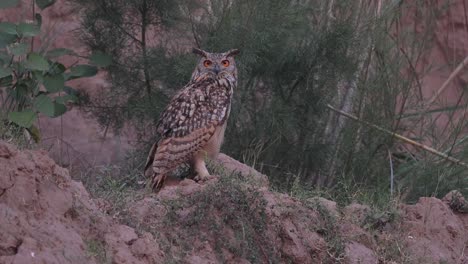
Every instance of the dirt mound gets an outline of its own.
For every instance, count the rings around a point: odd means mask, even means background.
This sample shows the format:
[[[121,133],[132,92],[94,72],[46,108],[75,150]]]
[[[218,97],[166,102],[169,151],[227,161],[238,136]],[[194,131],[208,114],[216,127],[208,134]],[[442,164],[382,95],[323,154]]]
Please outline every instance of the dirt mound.
[[[406,242],[409,252],[413,253],[416,258],[414,260],[420,263],[468,263],[468,257],[465,252],[468,244],[468,215],[464,214],[458,214],[450,209],[448,205],[440,200],[435,198],[420,198],[417,204],[403,206],[404,210],[403,229],[407,230]]]
[[[434,198],[421,198],[416,205],[401,205],[397,214],[377,212],[368,206],[353,204],[340,208],[335,202],[320,198],[301,200],[269,190],[267,178],[254,170],[226,156],[222,155],[214,167],[219,177],[202,184],[187,180],[166,188],[157,195],[141,190],[138,196],[130,197],[119,218],[115,218],[105,213],[106,201],[101,199],[93,200],[81,183],[71,180],[68,171],[56,165],[44,151],[19,151],[10,144],[0,143],[0,263],[468,263],[464,253],[468,240],[468,216],[451,211],[450,201],[444,202]]]
[[[100,212],[81,183],[72,181],[67,170],[60,167],[51,159],[47,155],[46,151],[18,151],[12,145],[0,143],[0,263],[49,263],[103,263],[107,256],[101,252],[112,254],[116,263],[159,263],[163,255],[157,248],[157,244],[146,234],[138,236],[132,228],[114,223],[111,218]],[[148,254],[142,254],[141,249],[147,247],[151,247]]]

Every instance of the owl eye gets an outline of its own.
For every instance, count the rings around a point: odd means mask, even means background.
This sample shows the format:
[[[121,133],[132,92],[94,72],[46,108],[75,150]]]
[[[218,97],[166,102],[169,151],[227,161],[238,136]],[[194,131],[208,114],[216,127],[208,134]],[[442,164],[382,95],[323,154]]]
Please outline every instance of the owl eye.
[[[207,67],[211,66],[212,65],[212,61],[208,60],[205,60],[203,63],[204,66]]]
[[[228,67],[230,64],[229,60],[224,60],[221,62],[224,67]]]

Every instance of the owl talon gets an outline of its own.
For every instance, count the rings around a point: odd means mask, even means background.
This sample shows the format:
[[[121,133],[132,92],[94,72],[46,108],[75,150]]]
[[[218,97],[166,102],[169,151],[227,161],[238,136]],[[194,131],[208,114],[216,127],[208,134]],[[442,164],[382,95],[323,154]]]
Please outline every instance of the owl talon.
[[[202,182],[206,181],[208,177],[207,176],[203,176],[199,174],[197,174],[194,179],[196,182]]]
[[[198,174],[194,179],[196,182],[205,182],[215,178],[217,177],[213,175],[206,175],[202,176]]]

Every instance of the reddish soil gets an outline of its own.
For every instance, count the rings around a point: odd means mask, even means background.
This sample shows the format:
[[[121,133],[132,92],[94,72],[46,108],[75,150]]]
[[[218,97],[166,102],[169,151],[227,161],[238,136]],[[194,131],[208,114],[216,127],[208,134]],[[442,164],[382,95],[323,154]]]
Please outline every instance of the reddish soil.
[[[129,198],[119,217],[107,214],[106,205],[110,203],[102,199],[93,199],[81,183],[71,179],[67,170],[59,166],[43,151],[19,151],[13,146],[0,141],[0,263],[220,263],[325,263],[468,263],[468,258],[465,253],[468,240],[468,215],[454,212],[447,202],[434,198],[421,198],[416,205],[400,205],[394,215],[379,213],[365,205],[352,204],[342,208],[332,201],[321,198],[301,200],[269,190],[266,177],[252,169],[224,155],[218,160],[219,169],[224,175],[202,184],[187,180],[165,188],[157,195],[144,190]]]

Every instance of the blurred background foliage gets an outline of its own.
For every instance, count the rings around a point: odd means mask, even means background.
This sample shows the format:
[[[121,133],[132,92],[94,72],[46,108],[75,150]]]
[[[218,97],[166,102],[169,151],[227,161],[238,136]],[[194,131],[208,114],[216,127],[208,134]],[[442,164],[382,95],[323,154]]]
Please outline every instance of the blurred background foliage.
[[[426,69],[415,69],[421,56],[431,48],[433,35],[431,24],[445,9],[418,1],[299,0],[295,1],[271,0],[70,0],[82,8],[80,38],[92,49],[113,55],[114,63],[108,68],[110,89],[89,99],[83,109],[104,127],[117,131],[130,127],[138,134],[137,154],[142,161],[156,137],[154,128],[160,113],[174,93],[188,82],[197,58],[189,52],[192,46],[219,52],[238,47],[243,53],[237,58],[240,75],[222,151],[268,174],[274,188],[287,192],[296,192],[299,185],[302,193],[329,195],[345,203],[355,199],[389,199],[391,176],[395,184],[394,194],[414,202],[419,196],[443,195],[453,188],[466,193],[467,179],[464,168],[396,141],[392,136],[341,116],[327,108],[328,104],[395,133],[404,134],[448,154],[463,159],[466,144],[462,134],[466,122],[459,120],[440,133],[436,127],[434,114],[443,113],[451,118],[466,106],[441,105],[437,111],[422,98],[420,80]],[[425,29],[401,28],[401,19],[407,12],[419,17]],[[415,127],[421,128],[416,134]]]

